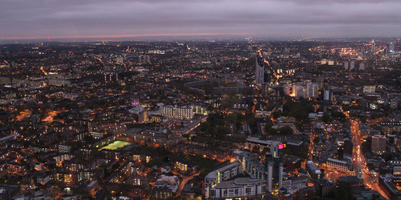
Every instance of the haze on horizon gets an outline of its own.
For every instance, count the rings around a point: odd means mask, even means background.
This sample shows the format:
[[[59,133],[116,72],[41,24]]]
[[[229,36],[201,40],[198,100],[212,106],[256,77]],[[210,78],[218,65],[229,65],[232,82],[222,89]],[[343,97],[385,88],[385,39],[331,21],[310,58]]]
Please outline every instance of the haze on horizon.
[[[401,37],[401,0],[395,0],[112,0],[67,0],[0,0],[0,40],[77,38],[97,38],[106,37],[110,38],[131,37],[165,37],[172,36],[176,37],[189,36],[197,37],[204,36],[234,35],[239,36],[258,36],[276,38],[280,37],[295,38],[352,37]]]

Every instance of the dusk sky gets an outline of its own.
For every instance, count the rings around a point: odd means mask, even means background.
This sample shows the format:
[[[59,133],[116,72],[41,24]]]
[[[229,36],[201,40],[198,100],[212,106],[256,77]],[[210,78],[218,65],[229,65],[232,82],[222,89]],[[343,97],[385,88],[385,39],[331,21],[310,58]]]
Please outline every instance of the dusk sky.
[[[396,37],[401,36],[401,0],[0,0],[0,40],[9,39],[82,38],[111,37],[109,38],[144,36],[170,36],[235,35],[246,35],[276,38],[280,37],[305,38],[334,37]]]

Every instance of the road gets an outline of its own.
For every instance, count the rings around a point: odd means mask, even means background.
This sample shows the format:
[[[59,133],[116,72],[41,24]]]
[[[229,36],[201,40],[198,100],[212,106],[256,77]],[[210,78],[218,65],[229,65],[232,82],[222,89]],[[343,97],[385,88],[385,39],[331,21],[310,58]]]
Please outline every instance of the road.
[[[310,139],[309,143],[308,152],[308,160],[312,160],[313,158],[314,144],[314,140],[316,136],[314,132],[312,130],[310,133],[309,139]]]
[[[176,195],[175,198],[179,197],[180,196],[182,191],[187,183],[195,177],[200,175],[200,172],[194,172],[191,176],[187,177],[183,177],[183,179],[180,184]]]
[[[387,199],[390,199],[387,195],[379,186],[377,182],[378,182],[377,173],[376,175],[372,175],[369,170],[367,166],[366,160],[364,156],[361,152],[361,147],[363,139],[362,137],[362,133],[360,129],[360,124],[359,120],[351,118],[348,112],[345,112],[340,106],[340,109],[350,122],[350,127],[352,136],[353,144],[353,160],[354,168],[361,177],[365,186],[380,193],[381,195]]]

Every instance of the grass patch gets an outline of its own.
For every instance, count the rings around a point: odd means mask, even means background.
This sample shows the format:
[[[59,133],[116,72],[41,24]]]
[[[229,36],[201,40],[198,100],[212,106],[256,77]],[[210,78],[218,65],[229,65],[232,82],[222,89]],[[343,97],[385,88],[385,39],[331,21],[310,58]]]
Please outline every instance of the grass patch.
[[[119,140],[115,141],[114,142],[107,145],[99,149],[99,151],[106,149],[107,150],[116,150],[122,148],[131,144],[131,143],[123,141],[117,141]]]

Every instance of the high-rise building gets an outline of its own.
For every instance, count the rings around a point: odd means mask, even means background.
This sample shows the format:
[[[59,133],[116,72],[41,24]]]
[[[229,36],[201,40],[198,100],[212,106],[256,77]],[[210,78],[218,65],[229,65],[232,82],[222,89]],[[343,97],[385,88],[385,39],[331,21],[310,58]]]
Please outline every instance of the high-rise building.
[[[321,171],[313,161],[307,161],[306,165],[309,176],[313,179],[314,179],[318,180],[322,178],[322,173]]]
[[[345,70],[349,70],[349,63],[350,62],[346,61],[344,63],[344,68]]]
[[[333,101],[333,92],[330,90],[324,90],[324,101],[331,102]]]
[[[359,65],[359,70],[361,71],[365,70],[365,65],[362,61]]]
[[[351,61],[349,66],[349,70],[353,70],[355,67],[355,61]]]
[[[386,137],[382,135],[374,135],[373,137],[372,135],[371,149],[373,153],[380,155],[384,153],[386,149]]]
[[[394,53],[395,51],[395,47],[393,43],[391,42],[389,45],[389,53]]]
[[[256,71],[255,73],[256,85],[261,86],[264,84],[264,72],[265,74],[263,66],[260,65],[258,59],[259,59],[257,56],[256,61]]]
[[[261,52],[256,58],[256,66],[255,73],[256,85],[260,86],[259,87],[270,81],[270,71],[267,67],[261,54]]]
[[[282,187],[283,175],[283,160],[282,160],[284,153],[285,144],[277,143],[270,146],[270,154],[266,160],[267,178],[267,190],[272,193],[277,193],[280,188]]]
[[[371,43],[371,54],[374,55],[375,55],[376,51],[376,45],[374,40],[372,40]]]
[[[309,98],[314,98],[318,97],[318,90],[319,88],[317,83],[309,82],[307,82],[306,85],[306,97]]]
[[[291,97],[300,98],[300,97],[305,98],[317,98],[319,95],[319,83],[308,81],[304,81],[306,82],[301,82],[292,84],[288,84],[283,86],[285,94],[291,96]]]

